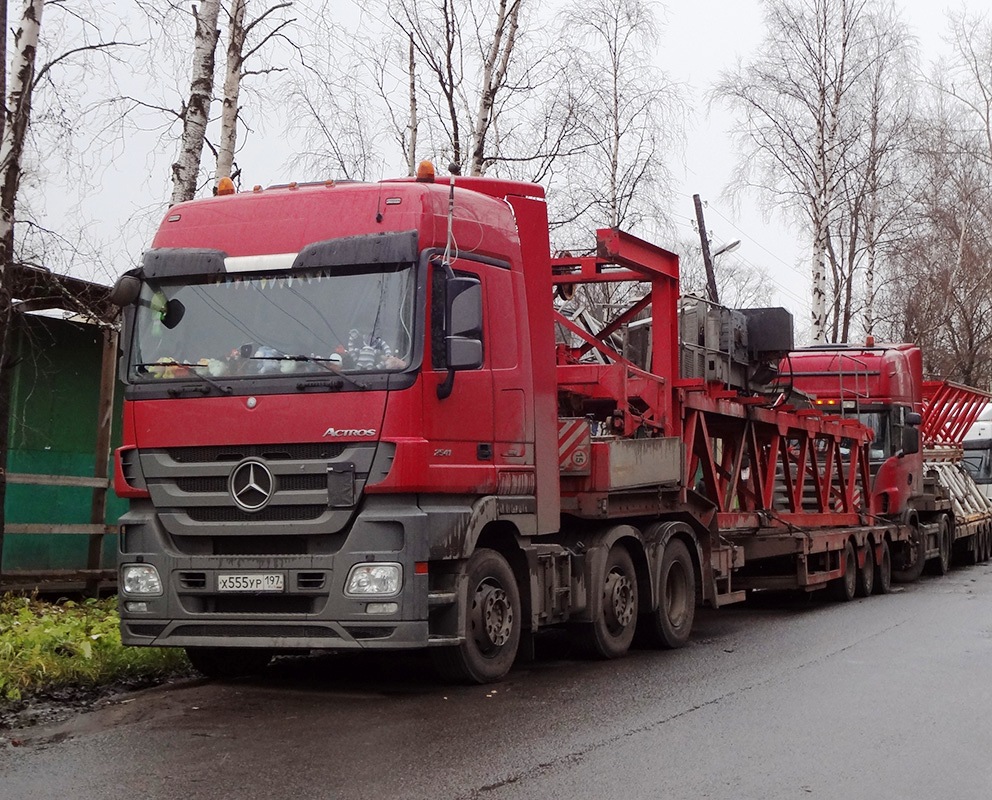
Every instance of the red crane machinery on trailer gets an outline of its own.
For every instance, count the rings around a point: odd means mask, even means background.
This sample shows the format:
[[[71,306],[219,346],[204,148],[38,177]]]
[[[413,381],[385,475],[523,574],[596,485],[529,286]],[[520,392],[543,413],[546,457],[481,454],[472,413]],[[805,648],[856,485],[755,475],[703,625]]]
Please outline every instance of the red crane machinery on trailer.
[[[740,600],[747,588],[834,586],[841,597],[888,588],[888,551],[909,535],[907,527],[878,519],[870,486],[867,427],[679,371],[678,257],[618,230],[597,230],[595,256],[551,258],[543,189],[533,184],[469,177],[437,178],[427,169],[418,178],[374,183],[291,185],[194,201],[171,207],[141,265],[119,279],[113,298],[125,308],[120,375],[126,385],[122,448],[116,454],[115,487],[131,504],[120,525],[121,636],[127,645],[184,646],[198,669],[218,676],[258,669],[277,651],[430,649],[443,676],[481,683],[503,678],[523,646],[545,627],[567,625],[595,655],[610,659],[626,652],[638,624],[660,645],[676,648],[689,638],[697,601],[717,606]],[[649,287],[643,299],[602,326],[580,325],[553,303],[553,287],[623,281]],[[618,342],[648,313],[650,354],[637,364]],[[773,342],[753,354],[777,363],[782,344]]]

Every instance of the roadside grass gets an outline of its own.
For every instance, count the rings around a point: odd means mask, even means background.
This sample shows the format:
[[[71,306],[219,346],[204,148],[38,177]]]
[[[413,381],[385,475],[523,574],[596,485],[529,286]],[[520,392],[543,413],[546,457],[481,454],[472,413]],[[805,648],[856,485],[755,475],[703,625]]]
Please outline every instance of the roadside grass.
[[[154,682],[191,670],[182,650],[168,648],[143,648],[123,647],[120,639],[116,597],[79,601],[65,600],[55,603],[10,594],[0,596],[0,707],[34,693],[64,687],[91,688],[119,682]]]

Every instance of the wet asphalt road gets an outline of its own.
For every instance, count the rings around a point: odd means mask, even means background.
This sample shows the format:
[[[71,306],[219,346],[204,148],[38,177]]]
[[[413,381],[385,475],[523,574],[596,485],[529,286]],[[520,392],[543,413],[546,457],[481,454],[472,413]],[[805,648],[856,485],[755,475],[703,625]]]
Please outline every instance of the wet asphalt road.
[[[956,798],[992,798],[992,566],[959,568],[944,578],[928,578],[893,595],[838,605],[819,599],[788,597],[701,614],[691,646],[673,653],[638,650],[619,662],[588,662],[573,657],[562,640],[543,641],[536,662],[518,665],[507,681],[494,687],[445,687],[436,683],[424,658],[348,657],[277,663],[260,679],[222,684],[196,680],[132,695],[120,702],[52,727],[0,733],[0,800],[130,800],[168,798],[262,800],[293,798],[480,800],[640,798]]]

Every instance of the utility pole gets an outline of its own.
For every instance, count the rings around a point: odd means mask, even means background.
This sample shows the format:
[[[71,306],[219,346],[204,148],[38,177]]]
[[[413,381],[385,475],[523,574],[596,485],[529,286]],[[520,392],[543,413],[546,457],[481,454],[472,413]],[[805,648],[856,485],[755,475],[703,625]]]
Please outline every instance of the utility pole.
[[[706,232],[701,199],[699,195],[695,194],[693,198],[701,243],[701,246],[707,280],[707,291],[709,300],[715,304],[719,302],[712,257],[710,251],[708,238]]]

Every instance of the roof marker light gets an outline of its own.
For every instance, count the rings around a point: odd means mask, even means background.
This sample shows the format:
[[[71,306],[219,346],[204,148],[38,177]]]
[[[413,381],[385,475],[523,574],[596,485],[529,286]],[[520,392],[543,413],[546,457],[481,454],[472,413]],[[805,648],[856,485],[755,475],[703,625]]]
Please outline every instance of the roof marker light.
[[[425,160],[418,164],[416,175],[416,180],[420,182],[434,182],[435,178],[435,169],[432,162]]]
[[[219,196],[226,195],[230,195],[236,193],[235,185],[230,177],[225,176],[220,178],[217,183],[215,188],[216,188],[215,194]]]

